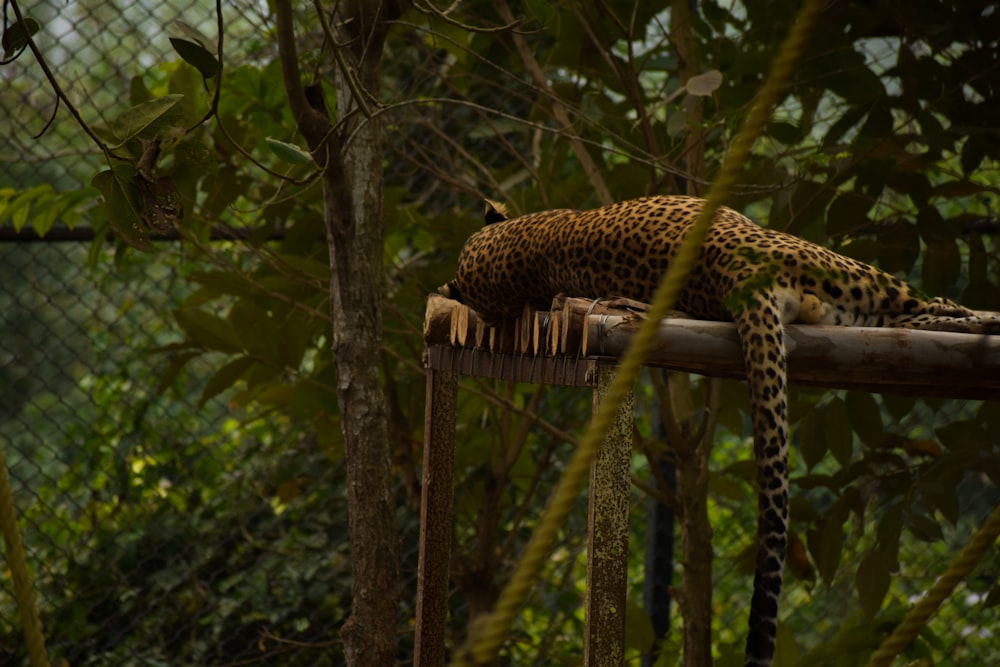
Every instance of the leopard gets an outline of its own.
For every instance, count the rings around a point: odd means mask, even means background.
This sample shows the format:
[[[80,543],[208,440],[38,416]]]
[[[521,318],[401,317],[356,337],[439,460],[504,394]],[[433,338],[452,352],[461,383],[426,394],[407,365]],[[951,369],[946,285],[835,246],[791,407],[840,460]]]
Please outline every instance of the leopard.
[[[720,206],[675,307],[692,318],[736,323],[749,388],[758,502],[755,568],[745,647],[746,667],[769,667],[773,662],[789,521],[789,433],[785,324],[891,327],[983,334],[1000,334],[1000,313],[972,310],[944,297],[930,297],[891,274],[798,237],[759,225],[731,208]],[[511,218],[502,204],[487,200],[485,225],[468,239],[461,251],[453,279],[438,291],[470,307],[490,327],[518,317],[526,304],[545,311],[558,294],[592,299],[622,297],[649,303],[684,237],[706,204],[702,198],[665,194],[628,200],[587,210],[553,209]]]

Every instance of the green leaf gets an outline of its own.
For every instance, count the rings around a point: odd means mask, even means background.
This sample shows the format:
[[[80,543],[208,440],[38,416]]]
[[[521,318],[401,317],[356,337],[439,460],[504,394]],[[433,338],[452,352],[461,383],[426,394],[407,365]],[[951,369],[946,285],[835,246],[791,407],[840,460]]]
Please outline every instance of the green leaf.
[[[181,370],[186,366],[189,361],[201,356],[201,351],[185,350],[171,357],[169,362],[164,370],[160,375],[155,392],[158,395],[166,391],[174,382],[177,378]],[[170,349],[157,351],[172,351]]]
[[[206,49],[212,41],[198,29],[182,20],[178,19],[171,22],[170,29],[174,36],[178,36],[198,44]]]
[[[950,181],[933,187],[930,196],[936,198],[951,199],[968,197],[988,190],[988,188],[982,185],[967,181]]]
[[[196,271],[187,276],[189,280],[203,286],[205,295],[200,299],[204,302],[222,295],[257,298],[261,296],[261,291],[247,276],[231,271]]]
[[[183,307],[174,311],[175,319],[188,337],[189,341],[202,347],[229,353],[242,352],[239,339],[229,322],[200,309],[188,307]]]
[[[80,220],[84,212],[84,208],[89,206],[97,200],[99,193],[93,188],[88,186],[71,192],[62,193],[61,197],[63,201],[63,205],[60,219],[68,228],[73,229]]]
[[[149,241],[147,231],[140,215],[140,199],[139,192],[131,182],[135,172],[131,165],[121,165],[112,170],[101,171],[92,180],[91,185],[100,191],[104,199],[109,224],[118,236],[127,244],[142,251],[152,251],[153,247]]]
[[[936,542],[943,539],[943,533],[940,523],[932,518],[920,513],[915,513],[910,516],[910,522],[908,526],[909,531],[918,539],[925,542]]]
[[[227,318],[238,338],[242,347],[252,354],[269,364],[283,366],[279,351],[279,340],[281,335],[267,311],[248,299],[242,299],[233,305]]]
[[[892,418],[897,424],[903,420],[913,409],[917,399],[911,396],[902,396],[891,394],[883,394],[881,398],[884,405]]]
[[[926,206],[921,208],[917,215],[916,226],[921,238],[928,244],[942,240],[953,239],[957,232],[951,228],[938,210],[932,206]]]
[[[179,94],[169,94],[131,107],[120,114],[110,125],[108,129],[114,141],[120,145],[137,136],[168,112],[185,97]]]
[[[292,398],[294,393],[294,387],[286,384],[269,384],[254,395],[254,399],[259,403],[285,409]]]
[[[656,637],[651,621],[643,608],[629,597],[626,602],[625,645],[627,649],[645,653],[653,647]]]
[[[901,535],[904,521],[904,504],[901,502],[896,502],[887,508],[880,520],[877,529],[877,534],[878,548],[894,556],[898,553],[899,540]]]
[[[816,528],[808,530],[806,535],[808,548],[824,583],[828,586],[833,582],[842,556],[844,540],[843,522],[844,518],[842,511],[837,511],[819,519]],[[841,505],[835,505],[834,509],[839,509]]]
[[[773,121],[767,125],[767,135],[786,145],[792,146],[797,144],[801,139],[801,130],[795,125],[786,121]]]
[[[925,504],[940,512],[952,525],[956,524],[959,518],[960,508],[957,492],[957,485],[952,479],[923,479],[920,484],[920,492]]]
[[[31,219],[32,227],[39,236],[45,236],[51,229],[60,213],[64,210],[68,202],[68,200],[53,193],[53,195],[41,201],[36,203],[33,207]]]
[[[0,224],[9,217],[16,232],[20,232],[28,222],[33,205],[36,199],[44,197],[55,197],[56,193],[50,184],[45,183],[33,186],[13,196],[0,211]]]
[[[946,292],[958,281],[961,271],[961,255],[957,242],[953,239],[944,239],[928,243],[922,266],[922,287],[930,294],[941,294]]]
[[[985,598],[983,603],[984,609],[988,609],[1000,605],[1000,586],[994,586],[989,592]]]
[[[848,392],[845,401],[850,424],[861,439],[869,446],[877,446],[884,440],[885,434],[878,404],[870,394],[862,392]]]
[[[556,10],[548,0],[526,0],[525,4],[525,8],[528,14],[544,26],[549,22],[556,13]]]
[[[843,466],[849,465],[853,456],[853,432],[848,407],[842,399],[838,398],[833,400],[828,404],[823,412],[823,426],[827,447],[838,463]]]
[[[873,204],[872,199],[853,191],[849,191],[841,194],[832,202],[827,211],[827,222],[826,229],[828,235],[833,236],[852,234],[869,224],[868,212]]]
[[[671,111],[667,123],[667,132],[669,136],[675,137],[687,128],[689,119],[691,119],[701,102],[697,97],[690,95],[685,95],[679,107]]]
[[[987,249],[980,234],[971,232],[966,238],[968,249],[968,259],[969,289],[973,290],[981,285],[991,287],[989,276],[989,269],[991,254]],[[963,299],[963,303],[975,309],[976,305],[967,303]],[[988,309],[985,305],[980,309]],[[963,298],[967,295],[963,294]]]
[[[812,469],[825,457],[827,450],[825,434],[822,424],[822,413],[818,410],[812,410],[800,421],[797,427],[800,451],[808,469]]]
[[[3,49],[3,57],[5,60],[9,58],[14,54],[27,46],[29,38],[35,34],[40,30],[40,23],[35,19],[29,16],[25,16],[22,21],[18,21],[12,24],[4,33],[0,41],[0,45]]]
[[[795,638],[794,632],[790,626],[780,620],[777,624],[777,633],[775,646],[774,667],[790,667],[796,665],[801,654],[801,650]]]
[[[177,124],[190,127],[201,120],[204,114],[204,105],[206,101],[205,79],[195,67],[185,62],[176,68],[169,79],[168,91],[172,94],[183,95],[183,99],[171,115],[177,117]]]
[[[954,421],[935,430],[936,434],[944,446],[952,451],[965,453],[969,455],[975,455],[984,450],[984,444],[989,440],[989,432],[985,429],[986,423],[979,419],[964,419]]]
[[[987,149],[984,143],[980,141],[974,136],[969,136],[966,140],[962,148],[960,161],[964,175],[968,175],[974,173],[979,167],[986,154]]]
[[[289,413],[294,417],[300,419],[308,419],[323,412],[332,414],[336,412],[337,398],[335,389],[316,382],[315,378],[310,377],[296,384],[288,405]]]
[[[143,76],[137,75],[130,80],[130,91],[129,100],[131,105],[137,105],[151,101],[154,97],[147,87]]]
[[[245,377],[248,387],[256,391],[261,389],[265,389],[276,381],[279,381],[282,373],[283,368],[275,364],[261,363],[257,363]],[[256,394],[253,400],[258,400]]]
[[[747,502],[747,486],[735,480],[730,476],[709,471],[708,484],[708,488],[712,497],[727,499],[735,503]]]
[[[315,431],[317,444],[333,463],[338,464],[342,461],[345,455],[345,449],[339,417],[325,413],[321,413],[314,419],[313,426]]]
[[[297,165],[311,163],[313,159],[310,153],[296,145],[280,141],[267,136],[265,141],[268,146],[275,155],[286,162]]]
[[[183,60],[194,67],[206,80],[213,77],[219,72],[219,62],[214,54],[200,43],[180,38],[171,37],[169,41],[174,49]]]
[[[712,70],[689,78],[685,86],[687,92],[692,95],[697,96],[708,96],[715,92],[721,85],[723,80],[723,74],[718,70]]]
[[[252,357],[242,356],[231,361],[218,370],[207,382],[198,401],[199,407],[203,407],[207,401],[233,386],[256,362]]]
[[[328,263],[314,260],[306,257],[284,253],[277,253],[276,258],[289,267],[298,271],[306,275],[326,281],[330,279],[330,268]]]
[[[278,354],[278,364],[283,367],[298,370],[306,353],[311,346],[315,336],[321,331],[327,330],[312,315],[302,310],[295,310],[281,320],[277,325],[279,333],[277,342]],[[320,294],[320,298],[326,300],[327,294]]]
[[[880,608],[889,588],[891,567],[893,559],[880,550],[876,549],[866,553],[859,565],[856,577],[856,587],[862,610],[868,619],[873,618]]]
[[[888,229],[878,234],[878,258],[880,266],[884,271],[891,273],[902,272],[906,273],[910,271],[917,260],[920,252],[920,239],[915,225],[898,222]]]

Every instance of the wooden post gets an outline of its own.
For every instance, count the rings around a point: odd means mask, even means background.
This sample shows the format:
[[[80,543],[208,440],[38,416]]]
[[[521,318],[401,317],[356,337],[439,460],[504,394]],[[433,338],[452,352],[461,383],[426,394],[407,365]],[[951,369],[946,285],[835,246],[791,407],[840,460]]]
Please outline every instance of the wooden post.
[[[625,635],[628,556],[628,521],[631,482],[630,471],[632,447],[633,401],[631,392],[621,407],[592,468],[589,502],[586,620],[583,663],[585,667],[621,667],[625,661]],[[594,400],[595,413],[614,376],[614,366],[600,366]]]
[[[442,667],[445,663],[445,628],[447,619],[450,553],[451,549],[456,410],[458,379],[456,374],[427,368],[427,381],[421,511],[414,659],[415,667]]]

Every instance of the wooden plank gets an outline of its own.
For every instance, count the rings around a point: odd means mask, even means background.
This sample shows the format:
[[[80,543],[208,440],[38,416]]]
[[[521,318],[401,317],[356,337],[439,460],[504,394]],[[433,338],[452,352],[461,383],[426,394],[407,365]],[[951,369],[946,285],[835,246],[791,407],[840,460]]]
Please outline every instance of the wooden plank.
[[[418,667],[443,667],[446,657],[445,635],[448,608],[449,572],[451,548],[456,411],[458,376],[450,372],[428,369],[427,381],[423,469],[415,631],[414,665]]]
[[[1000,399],[1000,336],[885,328],[790,325],[785,327],[789,359],[789,381],[794,384],[900,394],[978,399]],[[684,319],[666,319],[661,322],[656,345],[646,364],[711,376],[746,379],[738,336],[734,324]],[[603,354],[615,357],[621,355],[630,343],[640,321],[632,316],[592,316],[587,321],[589,342],[601,337]]]
[[[619,408],[617,415],[592,466],[589,497],[586,613],[583,663],[585,667],[621,667],[625,662],[625,635],[628,559],[628,518],[630,506],[633,411],[633,396],[630,392]],[[614,367],[600,365],[597,370],[597,387],[594,393],[594,412],[598,409],[614,377]]]
[[[789,382],[801,385],[901,394],[976,399],[1000,399],[1000,336],[885,328],[838,327],[799,324],[785,327],[789,356]],[[556,348],[563,367],[580,359],[620,356],[625,351],[644,316],[640,303],[616,300],[599,301],[559,298],[554,301],[550,319],[549,350]],[[660,325],[657,344],[646,364],[711,376],[745,379],[745,371],[734,324],[668,317]],[[452,344],[448,320],[460,315],[468,326],[477,326],[477,335],[462,339],[469,348],[488,338],[490,351],[505,355],[492,359],[495,367],[508,367],[504,380],[516,374],[519,382],[534,376],[510,370],[515,332],[522,324],[509,323],[500,329],[486,328],[487,333],[478,335],[482,323],[465,307],[437,295],[429,299],[424,331],[427,347]],[[560,362],[543,362],[541,378],[555,375]],[[568,374],[566,384],[580,384],[577,374]],[[474,375],[486,373],[481,364],[475,364]],[[525,335],[535,338],[533,325]],[[534,352],[534,341],[524,351]]]

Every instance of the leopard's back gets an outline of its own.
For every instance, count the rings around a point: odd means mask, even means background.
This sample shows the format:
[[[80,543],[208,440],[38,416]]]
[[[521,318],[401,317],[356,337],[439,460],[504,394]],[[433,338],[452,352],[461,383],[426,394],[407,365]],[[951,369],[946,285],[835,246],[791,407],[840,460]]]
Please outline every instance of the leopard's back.
[[[491,223],[472,236],[463,249],[453,285],[464,301],[491,322],[516,317],[525,303],[544,309],[558,293],[597,298],[619,296],[649,302],[678,246],[703,208],[704,200],[683,196],[663,196],[630,200],[590,210],[557,209]],[[972,312],[944,299],[930,300],[897,278],[865,264],[793,236],[761,227],[736,211],[720,207],[686,286],[679,296],[676,308],[696,318],[731,322],[743,296],[764,288],[780,291],[786,306],[791,307],[809,295],[822,305],[806,322],[827,324],[901,326],[897,317],[930,311],[937,315],[970,316]],[[801,321],[786,311],[784,322]]]

